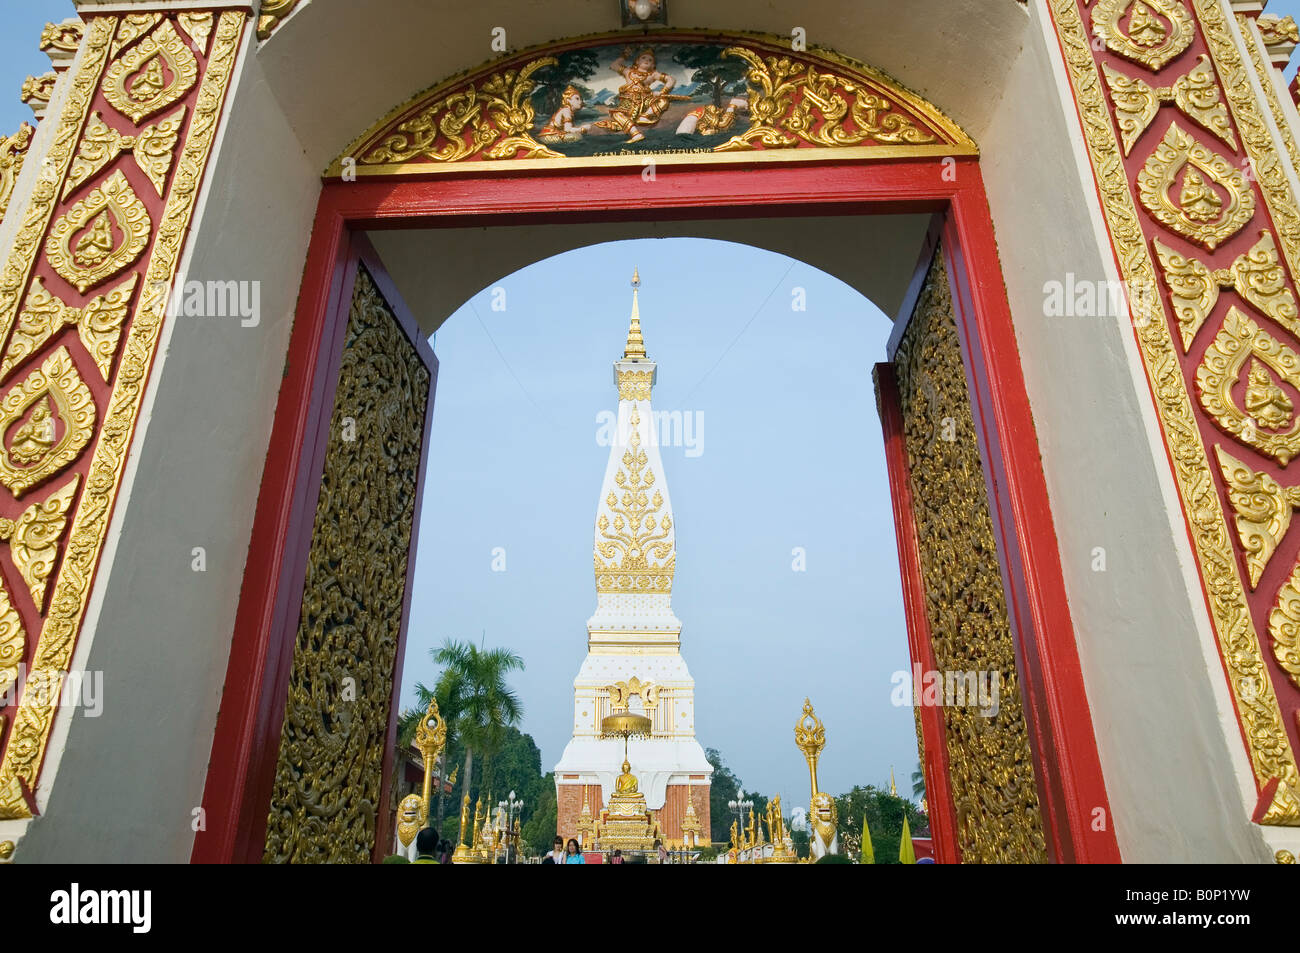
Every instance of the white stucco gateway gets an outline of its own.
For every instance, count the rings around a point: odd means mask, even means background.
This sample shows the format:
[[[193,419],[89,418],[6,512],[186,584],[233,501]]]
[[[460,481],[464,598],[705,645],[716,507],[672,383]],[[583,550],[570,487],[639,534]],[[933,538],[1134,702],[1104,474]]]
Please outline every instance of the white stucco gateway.
[[[262,860],[290,683],[308,568],[349,302],[429,335],[468,297],[526,264],[595,241],[670,234],[729,239],[793,255],[844,280],[896,318],[899,343],[942,231],[961,355],[988,496],[1033,750],[1021,780],[1036,788],[1045,841],[1031,855],[1066,861],[1273,861],[1300,854],[1300,674],[1294,642],[1300,603],[1300,534],[1294,519],[1300,326],[1294,316],[1300,257],[1300,117],[1279,72],[1300,33],[1254,0],[822,0],[807,3],[673,0],[669,27],[625,29],[612,2],[433,4],[412,0],[75,0],[79,20],[41,39],[54,69],[28,92],[41,122],[0,144],[0,395],[4,525],[30,526],[44,508],[52,556],[34,560],[18,538],[0,544],[0,861]],[[541,96],[510,86],[564,53],[627,44],[746,47],[755,79],[709,115],[758,130],[743,149],[661,155],[653,186],[642,179],[641,155],[582,157]],[[257,323],[165,313],[169,289],[179,280],[260,285]],[[829,113],[869,88],[929,143],[886,143],[842,111],[835,136],[813,144]],[[31,674],[103,673],[102,716],[42,703]],[[1044,299],[1070,282],[1138,290],[1125,313],[1049,315]],[[80,410],[50,432],[30,425],[41,387],[58,391],[48,407]],[[985,781],[973,759],[963,809],[995,801],[1014,786]],[[931,719],[925,759],[931,788],[943,780],[941,719]],[[979,822],[945,856],[978,857]],[[879,356],[886,333],[851,342]],[[596,710],[576,707],[575,729],[596,723]],[[61,437],[16,448],[17,433]]]
[[[640,324],[638,293],[639,277],[634,273],[632,310],[625,353],[614,364],[614,381],[619,397],[616,426],[598,503],[594,539],[594,566],[598,608],[587,623],[588,652],[574,683],[574,733],[555,769],[561,836],[574,832],[586,787],[600,786],[599,802],[588,797],[588,809],[594,814],[608,801],[623,760],[623,741],[601,737],[601,720],[617,709],[647,714],[652,723],[652,737],[629,741],[629,759],[650,810],[662,812],[672,792],[684,814],[686,789],[693,784],[707,811],[708,780],[713,770],[695,736],[694,683],[680,650],[681,623],[672,611],[671,594],[676,566],[676,528],[651,400],[658,365],[648,358]],[[681,840],[680,814],[675,810],[671,819],[661,816],[661,829],[670,840]]]

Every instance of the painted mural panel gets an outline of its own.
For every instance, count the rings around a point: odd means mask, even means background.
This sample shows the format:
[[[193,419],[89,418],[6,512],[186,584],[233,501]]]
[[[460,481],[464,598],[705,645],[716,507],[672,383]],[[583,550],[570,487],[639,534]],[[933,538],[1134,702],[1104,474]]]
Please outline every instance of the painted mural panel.
[[[602,163],[640,160],[643,155],[714,154],[729,161],[744,161],[746,154],[778,152],[777,158],[816,158],[814,150],[859,149],[867,155],[971,155],[975,144],[949,119],[885,75],[823,51],[793,51],[788,41],[755,38],[741,42],[704,36],[657,34],[630,44],[625,37],[594,38],[580,45],[524,51],[427,90],[388,115],[338,157],[325,174],[338,177],[436,171],[452,163],[538,159]]]
[[[557,62],[534,73],[537,86],[531,95],[535,114],[534,138],[566,157],[675,150],[709,151],[751,129],[746,61],[717,44],[659,43],[633,46],[614,45],[568,51],[556,57]]]

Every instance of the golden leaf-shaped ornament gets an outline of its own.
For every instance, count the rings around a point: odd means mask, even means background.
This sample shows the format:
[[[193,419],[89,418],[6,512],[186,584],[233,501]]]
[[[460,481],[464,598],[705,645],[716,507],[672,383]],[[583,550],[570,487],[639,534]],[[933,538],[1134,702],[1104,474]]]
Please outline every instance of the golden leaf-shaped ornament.
[[[1238,257],[1229,268],[1213,271],[1192,256],[1183,256],[1154,238],[1153,242],[1179,323],[1181,341],[1185,352],[1217,302],[1221,288],[1234,290],[1247,301],[1294,334],[1300,337],[1300,318],[1295,297],[1288,286],[1271,231],[1263,230],[1259,241],[1247,252]]]
[[[83,344],[94,358],[104,380],[108,381],[122,327],[127,315],[130,298],[139,277],[134,274],[113,289],[94,298],[82,308],[69,306],[47,290],[39,276],[35,279],[0,367],[0,380],[4,380],[14,368],[36,351],[65,326],[76,325]]]
[[[164,21],[159,27],[112,64],[105,73],[103,95],[113,107],[136,123],[169,107],[185,95],[194,85],[198,77],[198,63],[193,53],[168,21]]]
[[[128,267],[138,258],[148,243],[153,226],[147,211],[119,168],[100,185],[68,209],[54,224],[45,245],[46,255],[55,271],[82,292]]]
[[[1297,564],[1286,584],[1280,589],[1269,617],[1269,636],[1274,657],[1278,664],[1287,674],[1294,685],[1300,688],[1300,564]]]
[[[96,411],[92,395],[80,376],[66,347],[59,347],[38,368],[8,391],[0,401],[0,480],[17,498],[70,463],[89,442],[93,433]]]
[[[1202,245],[1211,251],[1243,229],[1255,213],[1255,198],[1241,171],[1221,156],[1207,148],[1173,122],[1137,177],[1139,196],[1144,207],[1161,223],[1184,238]],[[1172,194],[1177,188],[1177,198]]]
[[[1225,432],[1286,466],[1300,451],[1300,422],[1296,418],[1290,399],[1272,377],[1270,371],[1294,390],[1300,390],[1300,355],[1279,341],[1236,308],[1231,307],[1217,336],[1207,349],[1196,375],[1197,390],[1202,406]],[[1251,364],[1245,395],[1246,409],[1239,407],[1232,393],[1249,359]]]
[[[1300,504],[1300,488],[1284,488],[1267,474],[1255,470],[1227,452],[1218,444],[1216,451],[1234,513],[1238,534],[1244,550],[1251,588],[1256,587],[1264,570],[1289,528],[1293,509]]]
[[[43,501],[32,504],[16,520],[0,519],[0,539],[8,539],[13,560],[28,587],[38,611],[44,611],[46,586],[57,559],[60,541],[67,522],[67,514],[80,480],[80,475],[75,475],[71,480]]]
[[[1093,34],[1114,53],[1157,72],[1189,47],[1194,39],[1194,25],[1191,15],[1179,0],[1099,0],[1091,11]]]

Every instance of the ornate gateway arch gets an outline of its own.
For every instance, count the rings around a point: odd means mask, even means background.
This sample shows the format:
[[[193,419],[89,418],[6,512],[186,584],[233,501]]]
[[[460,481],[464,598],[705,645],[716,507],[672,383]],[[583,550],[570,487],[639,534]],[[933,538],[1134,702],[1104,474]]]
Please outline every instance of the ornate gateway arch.
[[[1286,26],[1256,20],[1260,5],[1211,0],[986,0],[873,11],[938,49],[969,52],[969,81],[918,46],[915,73],[900,78],[781,34],[676,29],[591,33],[586,12],[556,14],[579,37],[500,55],[416,95],[325,156],[312,86],[292,84],[288,63],[356,15],[334,2],[80,3],[81,19],[46,32],[55,70],[41,124],[0,144],[0,415],[0,478],[12,497],[0,513],[0,689],[0,797],[0,848],[7,859],[55,859],[77,849],[67,818],[96,825],[114,859],[362,860],[388,852],[394,727],[436,363],[423,338],[468,295],[527,261],[609,236],[665,232],[736,238],[785,251],[842,276],[898,317],[874,381],[888,449],[912,658],[921,671],[988,670],[1000,675],[1004,703],[992,718],[934,705],[916,708],[937,854],[944,861],[1265,860],[1300,848],[1294,561],[1288,469],[1296,399],[1294,269],[1300,265],[1294,109],[1268,60]],[[80,672],[101,672],[121,700],[85,720],[46,687]],[[1124,285],[1113,311],[1053,310],[1051,285]],[[807,11],[809,23],[847,23],[826,46],[868,48],[876,36],[830,1]],[[421,4],[384,0],[392,58],[412,51]],[[500,9],[460,13],[465,36],[485,33]],[[261,282],[261,313],[239,311],[243,281]],[[385,432],[383,441],[348,440],[345,420]],[[960,102],[959,124],[931,103]],[[162,816],[154,842],[132,834]]]

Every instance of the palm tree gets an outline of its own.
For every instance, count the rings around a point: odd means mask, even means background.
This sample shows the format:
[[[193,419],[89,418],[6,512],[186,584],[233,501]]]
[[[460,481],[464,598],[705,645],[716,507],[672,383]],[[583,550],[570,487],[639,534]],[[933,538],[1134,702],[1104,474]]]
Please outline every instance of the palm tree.
[[[919,763],[917,768],[911,775],[912,783],[913,796],[918,799],[924,799],[926,791],[924,774]]]
[[[442,647],[432,651],[433,660],[444,668],[435,690],[446,690],[449,710],[457,712],[454,718],[448,716],[449,729],[457,733],[466,750],[462,777],[467,791],[472,776],[473,758],[476,750],[488,758],[500,748],[505,727],[517,726],[522,719],[523,705],[508,685],[505,678],[511,671],[524,669],[524,664],[520,656],[503,648],[484,650],[470,643],[448,640]],[[440,802],[439,821],[443,815]]]

